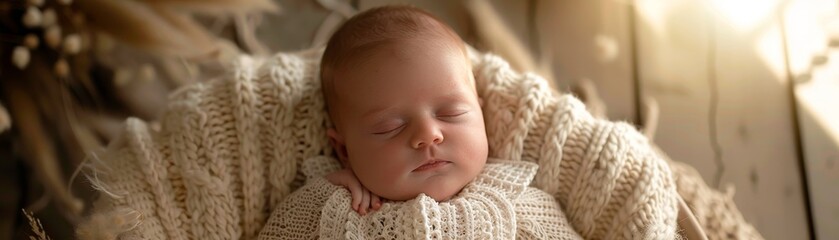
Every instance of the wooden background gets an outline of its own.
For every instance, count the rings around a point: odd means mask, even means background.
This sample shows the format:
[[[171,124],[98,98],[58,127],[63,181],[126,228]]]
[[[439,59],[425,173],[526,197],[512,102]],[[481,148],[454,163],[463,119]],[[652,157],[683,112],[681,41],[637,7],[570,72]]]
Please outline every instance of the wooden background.
[[[640,123],[645,97],[655,98],[661,108],[655,142],[675,160],[689,163],[697,169],[710,186],[723,190],[730,186],[736,189],[735,201],[745,217],[768,239],[839,239],[839,137],[839,54],[831,49],[832,34],[839,34],[839,18],[837,1],[814,0],[718,1],[676,0],[575,0],[557,1],[543,0],[514,1],[491,0],[491,4],[499,13],[503,21],[537,59],[547,60],[561,91],[566,91],[583,78],[594,82],[608,109],[609,119]],[[265,16],[257,35],[273,51],[291,51],[308,48],[322,23],[332,12],[313,0],[283,0],[277,2],[285,9],[281,15]],[[338,0],[360,10],[387,4],[409,4],[424,8],[446,21],[469,42],[476,43],[475,23],[467,14],[470,1]],[[839,36],[832,44],[839,46]]]

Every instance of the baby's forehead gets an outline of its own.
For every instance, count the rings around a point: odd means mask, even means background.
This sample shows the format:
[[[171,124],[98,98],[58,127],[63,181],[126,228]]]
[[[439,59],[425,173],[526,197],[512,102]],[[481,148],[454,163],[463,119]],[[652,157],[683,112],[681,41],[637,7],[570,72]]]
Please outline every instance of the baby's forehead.
[[[337,82],[343,82],[347,84],[360,76],[368,77],[372,74],[383,72],[399,72],[399,78],[409,75],[412,69],[425,67],[426,72],[413,72],[413,74],[426,75],[452,68],[457,68],[457,79],[471,78],[472,66],[471,61],[464,49],[455,42],[439,37],[428,38],[428,37],[417,39],[401,39],[382,44],[378,44],[357,53],[335,72],[335,78],[341,79]],[[449,72],[453,70],[442,72]]]

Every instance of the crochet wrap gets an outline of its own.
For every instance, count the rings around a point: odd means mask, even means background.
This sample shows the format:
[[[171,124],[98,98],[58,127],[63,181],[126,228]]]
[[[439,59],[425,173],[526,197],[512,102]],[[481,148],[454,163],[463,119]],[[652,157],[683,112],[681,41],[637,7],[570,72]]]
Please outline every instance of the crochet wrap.
[[[89,163],[87,177],[102,193],[92,209],[95,216],[116,218],[127,211],[136,212],[141,217],[118,234],[124,239],[254,239],[266,222],[270,213],[283,198],[302,185],[304,178],[298,168],[303,160],[331,154],[325,131],[329,124],[317,77],[320,52],[312,51],[301,53],[282,53],[266,58],[242,57],[235,63],[229,76],[184,88],[174,93],[159,125],[132,118],[126,121],[123,132]],[[594,119],[579,100],[569,94],[559,94],[551,90],[544,79],[534,74],[518,74],[505,61],[494,55],[471,52],[478,94],[483,98],[490,157],[535,163],[540,166],[531,185],[558,199],[572,227],[585,239],[672,239],[676,237],[677,191],[668,163],[653,151],[646,139],[628,124]]]
[[[259,235],[259,240],[280,239],[546,239],[569,240],[581,239],[567,221],[557,201],[551,196],[529,185],[536,173],[537,165],[526,161],[512,161],[489,159],[482,172],[457,195],[445,202],[438,202],[423,194],[409,201],[386,202],[377,210],[362,217],[350,208],[351,195],[346,188],[334,185],[321,177],[340,168],[340,164],[334,158],[318,157],[303,162],[302,170],[307,176],[307,184],[291,194],[279,205]]]

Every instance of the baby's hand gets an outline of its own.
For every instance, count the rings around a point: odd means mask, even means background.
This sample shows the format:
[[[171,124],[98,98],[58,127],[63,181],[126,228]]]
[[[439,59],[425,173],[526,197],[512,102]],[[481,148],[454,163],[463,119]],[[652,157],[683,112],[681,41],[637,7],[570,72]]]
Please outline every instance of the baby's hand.
[[[361,215],[366,215],[369,208],[371,212],[380,208],[382,204],[382,199],[378,196],[372,193],[362,185],[352,171],[348,168],[344,168],[344,169],[331,173],[325,177],[332,184],[346,187],[351,192],[352,200],[351,207]]]

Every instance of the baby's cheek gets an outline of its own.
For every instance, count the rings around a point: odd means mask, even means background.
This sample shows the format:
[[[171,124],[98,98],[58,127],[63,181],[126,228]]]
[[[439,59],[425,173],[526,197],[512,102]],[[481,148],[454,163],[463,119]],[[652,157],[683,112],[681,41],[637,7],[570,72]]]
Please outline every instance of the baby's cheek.
[[[377,195],[385,197],[388,196],[401,195],[406,188],[403,183],[403,179],[405,174],[405,170],[403,165],[397,157],[387,151],[377,151],[376,154],[365,155],[366,159],[365,163],[357,173],[365,176],[357,176],[362,180],[362,184]]]

